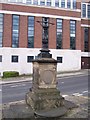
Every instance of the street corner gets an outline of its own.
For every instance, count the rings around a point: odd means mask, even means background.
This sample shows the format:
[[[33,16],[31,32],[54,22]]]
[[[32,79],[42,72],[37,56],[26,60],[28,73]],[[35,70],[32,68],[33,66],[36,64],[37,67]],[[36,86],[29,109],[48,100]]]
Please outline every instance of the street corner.
[[[13,102],[11,103],[2,105],[2,115],[3,119],[6,118],[32,118],[29,120],[33,120],[35,119],[34,112],[30,106],[26,105],[26,104],[25,100],[21,101]],[[88,99],[87,99],[83,97],[69,96],[64,98],[66,99],[65,100],[70,102],[68,103],[73,103],[68,105],[72,108],[70,109],[69,109],[65,115],[57,118],[57,116],[55,120],[60,120],[60,118],[87,118],[88,116]],[[72,105],[75,105],[73,108]],[[59,111],[58,109],[58,113],[59,115]],[[65,104],[67,104],[66,102]],[[43,120],[43,118],[41,119]],[[51,119],[53,120],[53,118]]]

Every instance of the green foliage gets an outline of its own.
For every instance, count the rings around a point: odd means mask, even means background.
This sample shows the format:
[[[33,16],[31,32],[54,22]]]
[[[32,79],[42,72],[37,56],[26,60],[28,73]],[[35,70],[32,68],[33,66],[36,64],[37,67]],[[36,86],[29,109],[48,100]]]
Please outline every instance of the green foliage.
[[[19,72],[15,71],[6,71],[4,72],[3,73],[3,78],[15,77],[19,76]]]

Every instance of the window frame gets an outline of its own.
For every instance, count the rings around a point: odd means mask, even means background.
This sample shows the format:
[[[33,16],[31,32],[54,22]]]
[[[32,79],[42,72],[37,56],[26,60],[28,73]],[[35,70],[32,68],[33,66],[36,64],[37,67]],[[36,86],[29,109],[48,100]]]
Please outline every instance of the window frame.
[[[35,17],[33,16],[28,16],[28,34],[27,32],[28,36],[27,35],[28,40],[27,47],[30,48],[34,48],[34,34],[35,30],[34,32],[35,28],[34,29],[35,25]],[[32,23],[32,21],[33,21],[33,22]],[[30,39],[31,39],[31,40],[30,41]]]
[[[63,34],[63,20],[58,18],[57,17],[56,24],[56,49],[62,49],[62,42],[63,38],[62,40]],[[61,36],[59,37],[60,39],[58,42],[58,36],[60,33]],[[60,43],[60,46],[57,45]]]
[[[61,56],[57,56],[57,63],[63,63],[63,57]],[[61,59],[58,59],[59,58]]]
[[[2,55],[0,55],[0,64],[2,61]]]
[[[3,47],[3,35],[4,23],[4,14],[2,13],[0,13],[0,21],[1,19],[0,24],[0,30],[1,28],[0,32],[1,30],[0,35],[1,33],[0,40],[0,48]]]
[[[88,44],[89,44],[89,28],[88,27],[84,27],[84,52],[89,52],[89,45]],[[86,30],[88,30],[86,31]],[[88,38],[86,39],[86,38]],[[86,32],[87,32],[87,33]],[[86,34],[85,34],[86,33]],[[86,36],[87,35],[87,36]]]
[[[76,48],[76,20],[70,20],[70,49],[71,49],[75,50]],[[73,27],[75,28],[72,28]]]
[[[27,56],[27,63],[31,63],[34,59],[34,56],[30,56],[31,55]],[[29,58],[31,57],[31,59]]]
[[[11,62],[14,63],[18,63],[19,61],[19,56],[17,55],[12,55],[11,58]],[[17,60],[14,61],[15,57],[14,59],[15,56]]]
[[[12,48],[18,48],[19,46],[19,39],[20,25],[20,15],[17,15],[13,14],[12,17]],[[13,18],[16,17],[15,19]],[[17,18],[19,19],[16,19]],[[18,21],[18,22],[17,23],[17,21]],[[16,28],[17,28],[17,29],[16,30]]]

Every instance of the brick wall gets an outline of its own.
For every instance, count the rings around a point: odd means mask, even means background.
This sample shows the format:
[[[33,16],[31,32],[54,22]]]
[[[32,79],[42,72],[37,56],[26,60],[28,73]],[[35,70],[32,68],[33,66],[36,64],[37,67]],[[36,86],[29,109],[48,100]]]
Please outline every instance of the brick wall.
[[[20,28],[19,33],[19,47],[23,48],[27,47],[27,43],[28,45],[27,41],[28,43],[27,37],[28,25],[27,27],[28,23],[27,20],[27,16],[20,16],[20,25],[19,30]]]
[[[42,26],[40,25],[41,24],[36,22],[38,21],[42,21],[42,18],[40,17],[35,17],[35,25],[34,30],[35,28],[34,39],[34,48],[41,48],[42,46]]]
[[[58,9],[48,8],[48,9],[43,7],[39,7],[38,5],[38,7],[32,6],[27,6],[19,5],[11,4],[13,5],[9,4],[2,4],[2,10],[13,11],[22,12],[26,12],[30,13],[28,12],[33,13],[47,14],[48,16],[48,14],[53,15],[65,16],[74,17],[81,17],[81,13],[76,11],[69,11],[71,10],[67,11],[69,10]]]
[[[81,21],[76,21],[76,48],[77,50],[81,50]]]
[[[70,11],[63,10],[57,9],[51,9],[49,7],[47,11],[47,8],[36,7],[26,6],[14,5],[6,4],[2,4],[2,9],[5,10],[15,11],[20,12],[37,13],[54,15],[67,16],[80,18],[80,12]],[[12,37],[12,15],[6,14],[4,14],[4,28],[3,45],[5,47],[11,47],[12,41],[11,43]],[[27,38],[27,32],[28,28],[27,23],[28,25],[27,21],[28,23],[27,18],[27,16],[21,15],[20,16],[19,39],[19,47],[22,48],[27,48],[28,41]],[[38,21],[42,21],[42,17],[38,16],[36,16],[35,19],[34,30],[35,28],[34,35],[34,48],[41,48],[42,46],[42,26],[40,25],[41,24],[36,22]],[[63,19],[63,34],[62,39],[63,39],[62,43],[63,49],[70,49],[70,20],[67,20]],[[54,23],[54,25],[50,25],[49,30],[49,45],[48,47],[52,49],[56,49],[56,18],[50,18],[50,22],[53,23]],[[80,43],[81,44],[80,38],[81,28],[80,29],[81,23],[78,21],[77,20],[76,30],[77,28],[76,32],[77,30],[76,39],[76,49],[80,49],[79,50],[81,49]]]
[[[82,19],[81,22],[81,24],[85,24],[88,25],[88,20],[86,19],[87,20]]]
[[[77,9],[81,9],[81,2],[79,1],[77,1],[76,7]]]
[[[63,20],[63,38],[62,36],[63,42],[62,40],[63,49],[70,49],[70,20]]]
[[[55,24],[53,25],[50,24],[49,29],[49,48],[54,49],[56,49],[56,19],[50,18],[50,23],[51,23]]]
[[[6,14],[4,14],[4,24],[3,22],[4,26],[3,37],[3,47],[11,47],[12,41],[11,43],[12,35],[12,15]]]

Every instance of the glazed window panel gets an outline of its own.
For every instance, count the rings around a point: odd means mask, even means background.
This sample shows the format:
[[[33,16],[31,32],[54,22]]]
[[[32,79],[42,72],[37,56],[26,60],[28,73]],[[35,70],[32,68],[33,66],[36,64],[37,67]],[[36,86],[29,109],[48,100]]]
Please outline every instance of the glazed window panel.
[[[86,4],[82,4],[82,17],[86,17]]]
[[[18,2],[15,0],[8,0],[11,2]]]
[[[88,46],[89,42],[89,29],[90,28],[86,27],[84,29],[84,51],[87,52],[89,51],[89,44]]]
[[[17,48],[19,45],[19,16],[17,15],[13,15],[13,21],[12,34],[12,46],[13,48]]]
[[[71,49],[75,49],[75,37],[70,36],[70,47]]]
[[[56,36],[57,34],[57,40],[56,47],[57,49],[61,49],[62,47],[62,19],[57,19],[57,28],[56,32],[57,30]]]
[[[88,5],[88,18],[90,18],[90,5]]]
[[[57,61],[58,63],[62,63],[63,61],[63,57],[57,57]]]
[[[70,20],[70,49],[76,49],[76,21],[72,20]]]
[[[34,46],[34,17],[33,16],[29,16],[28,19],[28,48],[33,48]]]
[[[28,26],[34,26],[34,17],[30,16],[28,18]]]
[[[73,0],[73,9],[76,9],[76,0]]]
[[[71,0],[67,0],[67,8],[71,8]]]
[[[45,5],[45,0],[40,0],[40,5]]]
[[[0,55],[0,62],[2,62],[2,55]]]
[[[51,6],[51,0],[47,0],[47,6]]]
[[[18,3],[22,3],[24,1],[22,0],[17,0]]]
[[[70,34],[75,34],[76,26],[75,21],[70,21]]]
[[[32,4],[32,1],[30,0],[26,0],[27,5],[28,4]]]
[[[62,31],[62,19],[57,19],[57,29],[61,29]]]
[[[38,5],[38,0],[33,0],[33,4],[35,5]]]
[[[59,7],[59,0],[55,0],[55,6],[58,7]]]
[[[0,47],[2,47],[3,39],[3,15],[4,14],[0,13]]]
[[[13,55],[11,59],[11,62],[17,63],[18,61],[18,56],[16,54],[15,56]]]
[[[34,56],[27,56],[27,61],[28,63],[33,61],[34,60]]]
[[[65,0],[61,0],[61,7],[64,8],[65,8]]]

